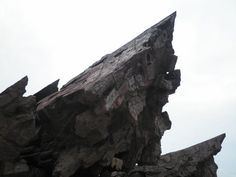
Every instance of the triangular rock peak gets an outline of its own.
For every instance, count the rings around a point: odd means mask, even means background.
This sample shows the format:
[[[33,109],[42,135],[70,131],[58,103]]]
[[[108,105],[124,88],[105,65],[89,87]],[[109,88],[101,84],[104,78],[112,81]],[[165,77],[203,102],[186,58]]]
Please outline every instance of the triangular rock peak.
[[[114,52],[103,57],[82,73],[74,78],[58,90],[57,86],[58,80],[44,88],[32,96],[23,97],[24,89],[27,83],[27,78],[24,78],[8,89],[0,94],[0,125],[7,128],[0,128],[0,168],[0,175],[4,177],[16,177],[20,176],[35,177],[111,177],[120,176],[129,177],[134,176],[177,177],[203,176],[216,177],[216,168],[213,157],[220,149],[224,135],[215,138],[183,150],[161,156],[161,138],[166,130],[171,129],[171,122],[167,112],[161,110],[168,101],[169,95],[174,93],[180,83],[180,70],[175,69],[177,58],[172,47],[172,42],[176,13],[173,13],[132,40]]]

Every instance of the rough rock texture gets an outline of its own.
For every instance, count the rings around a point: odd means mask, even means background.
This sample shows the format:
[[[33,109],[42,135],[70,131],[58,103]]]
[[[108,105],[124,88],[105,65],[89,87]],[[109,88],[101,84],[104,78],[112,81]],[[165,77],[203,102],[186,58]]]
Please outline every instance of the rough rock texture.
[[[128,43],[112,53],[105,56],[82,73],[67,83],[58,91],[58,80],[44,88],[32,96],[23,97],[27,83],[27,76],[0,94],[0,176],[7,177],[98,177],[132,176],[183,177],[198,177],[202,176],[215,177],[216,168],[213,157],[220,149],[220,145],[223,140],[223,135],[219,137],[181,151],[161,156],[161,148],[160,141],[165,131],[171,128],[171,122],[167,112],[162,111],[163,106],[168,102],[168,96],[174,93],[180,83],[180,70],[174,69],[177,59],[171,44],[173,36],[174,24],[176,14],[174,13],[147,30]]]
[[[137,173],[141,173],[148,174],[148,176],[163,177],[216,177],[217,166],[214,161],[213,156],[217,154],[221,149],[221,145],[225,137],[225,133],[216,137],[206,141],[190,147],[179,151],[166,154],[161,156],[159,160],[157,165],[153,166],[139,166],[134,168],[129,174],[130,177],[137,175]]]
[[[25,92],[25,87],[27,84],[29,78],[25,77],[4,91],[0,95],[0,169],[3,168],[2,175],[11,173],[11,169],[15,166],[17,166],[14,173],[24,173],[29,170],[24,160],[20,159],[20,153],[24,146],[28,144],[32,140],[35,135],[36,131],[35,124],[35,116],[34,112],[36,108],[36,102],[34,96],[22,97]],[[1,177],[1,170],[0,175]]]
[[[54,174],[65,177],[74,174],[79,168],[87,168],[94,166],[101,169],[110,165],[114,156],[122,159],[126,170],[133,168],[135,163],[144,164],[156,164],[161,152],[160,144],[160,140],[165,130],[169,129],[171,125],[167,112],[162,112],[162,108],[168,101],[168,95],[174,93],[180,82],[180,71],[174,69],[177,58],[174,53],[171,43],[175,17],[175,13],[155,25],[137,37],[133,40],[111,54],[108,54],[81,74],[70,81],[58,92],[51,96],[41,100],[37,108],[38,115],[45,123],[42,124],[46,134],[42,138],[51,140],[42,146],[49,146],[55,151],[60,152],[54,170]]]

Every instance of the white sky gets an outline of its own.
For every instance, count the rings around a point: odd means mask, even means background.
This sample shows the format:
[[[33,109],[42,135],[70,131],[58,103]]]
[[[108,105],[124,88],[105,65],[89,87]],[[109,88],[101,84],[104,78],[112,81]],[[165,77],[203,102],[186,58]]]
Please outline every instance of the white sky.
[[[186,147],[225,132],[228,134],[221,150],[216,159],[219,167],[219,177],[236,177],[236,170],[234,166],[236,159],[235,149],[236,145],[236,132],[235,128],[236,122],[235,118],[236,114],[236,78],[236,53],[235,49],[236,39],[236,0],[230,0],[178,0],[98,0],[88,0],[84,1],[72,0],[0,0],[0,92],[27,74],[29,78],[29,83],[27,88],[28,94],[33,94],[48,84],[60,78],[60,86],[81,72],[104,55],[115,50],[160,20],[173,12],[177,10],[177,16],[173,44],[176,54],[179,58],[177,66],[182,72],[182,82],[175,95],[170,96],[170,103],[164,108],[169,112],[172,122],[172,129],[164,135],[162,143],[163,153]]]

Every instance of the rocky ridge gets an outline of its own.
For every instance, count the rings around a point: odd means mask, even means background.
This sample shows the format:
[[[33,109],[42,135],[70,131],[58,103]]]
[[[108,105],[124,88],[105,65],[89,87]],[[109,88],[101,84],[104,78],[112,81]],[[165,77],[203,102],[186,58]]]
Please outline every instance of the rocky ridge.
[[[183,150],[161,156],[161,138],[166,130],[171,129],[171,122],[167,112],[161,110],[168,101],[169,95],[174,93],[180,83],[180,70],[175,69],[177,58],[172,47],[174,24],[176,13],[173,13],[132,40],[114,52],[105,56],[82,73],[67,83],[59,91],[57,85],[59,80],[55,81],[32,96],[24,97],[25,89],[29,78],[25,77],[1,93],[0,100],[0,176],[7,177],[80,177],[84,176],[95,177],[125,176],[129,177],[140,176],[171,177],[215,177],[217,168],[213,158],[220,150],[225,134],[219,136]]]

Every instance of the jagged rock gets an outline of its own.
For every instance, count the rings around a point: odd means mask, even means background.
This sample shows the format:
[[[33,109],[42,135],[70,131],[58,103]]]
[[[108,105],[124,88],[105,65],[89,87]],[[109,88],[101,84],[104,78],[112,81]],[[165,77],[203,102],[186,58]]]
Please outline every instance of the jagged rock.
[[[174,69],[177,58],[171,44],[175,18],[176,14],[174,13],[144,32],[133,40],[114,52],[103,57],[101,60],[94,64],[81,74],[70,81],[58,92],[41,100],[37,108],[38,117],[42,120],[42,127],[46,133],[41,139],[51,140],[41,146],[47,146],[59,152],[54,174],[63,177],[68,177],[75,173],[78,169],[96,166],[106,167],[110,165],[114,157],[120,158],[124,163],[124,167],[128,170],[134,167],[135,163],[146,164],[156,164],[161,152],[160,144],[160,140],[165,130],[170,128],[171,123],[166,112],[162,112],[162,108],[168,101],[168,95],[174,93],[180,82],[180,71]]]
[[[33,95],[36,97],[36,101],[38,102],[44,98],[58,91],[58,85],[59,79],[55,81],[42,89]]]
[[[3,171],[3,177],[5,174],[11,174],[11,176],[17,176],[26,171],[27,171],[27,164],[23,165],[21,160],[19,160],[20,152],[24,147],[24,146],[28,144],[35,135],[36,130],[35,127],[35,117],[34,113],[36,108],[36,102],[34,96],[22,97],[25,92],[25,87],[27,84],[29,78],[25,77],[4,91],[0,95],[0,166],[4,166],[3,167],[5,171]],[[0,172],[1,175],[1,169]]]
[[[180,83],[180,70],[174,70],[177,59],[171,44],[174,30],[175,12],[157,24],[145,31],[134,39],[114,52],[105,56],[82,73],[70,81],[58,91],[58,80],[39,91],[33,96],[23,97],[28,80],[27,76],[0,94],[0,176],[7,177],[90,177],[143,177],[147,176],[164,177],[215,177],[217,167],[212,156],[219,151],[225,134],[202,143],[180,151],[160,156],[161,152],[160,140],[166,130],[171,129],[171,122],[167,112],[162,111],[163,106],[168,102],[168,96],[174,93]]]
[[[36,106],[35,98],[33,96],[23,97],[23,95],[25,92],[25,87],[28,81],[27,77],[25,77],[4,91],[0,95],[0,150],[0,161],[5,160],[11,160],[17,158],[19,154],[19,150],[23,147],[34,137],[35,133],[35,124],[34,113]]]
[[[217,170],[217,166],[214,161],[214,157],[213,156],[217,154],[221,149],[221,145],[225,137],[225,133],[216,137],[203,142],[182,150],[164,155],[160,158],[157,165],[153,166],[140,166],[136,167],[130,172],[129,176],[131,177],[140,175],[144,174],[148,176],[163,177],[217,177],[216,170]]]

